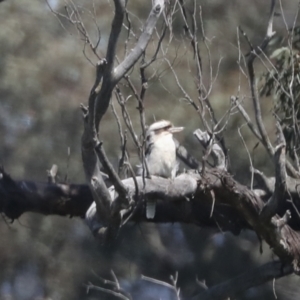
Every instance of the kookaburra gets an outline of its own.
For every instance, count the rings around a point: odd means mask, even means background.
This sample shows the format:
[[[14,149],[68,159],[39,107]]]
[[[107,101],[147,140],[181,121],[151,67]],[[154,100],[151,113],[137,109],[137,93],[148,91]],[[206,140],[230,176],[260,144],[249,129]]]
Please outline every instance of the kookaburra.
[[[150,125],[146,132],[146,140],[145,159],[148,169],[150,175],[154,175],[172,179],[175,178],[178,167],[178,163],[176,157],[176,147],[175,142],[173,139],[173,133],[182,131],[185,127],[174,127],[170,121],[165,120],[161,120]],[[152,219],[155,215],[156,200],[147,200],[146,205],[146,214],[147,218]],[[140,170],[140,175],[142,175]]]

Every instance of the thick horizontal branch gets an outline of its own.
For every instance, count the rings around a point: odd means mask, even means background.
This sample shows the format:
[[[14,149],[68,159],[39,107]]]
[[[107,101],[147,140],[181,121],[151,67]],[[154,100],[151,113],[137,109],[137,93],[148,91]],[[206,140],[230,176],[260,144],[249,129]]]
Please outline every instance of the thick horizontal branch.
[[[19,218],[24,212],[34,212],[47,215],[77,216],[84,217],[86,211],[93,202],[93,198],[88,185],[62,184],[45,183],[26,181],[20,181],[16,182],[10,178],[7,174],[2,171],[0,183],[0,211],[12,220]]]
[[[192,224],[199,226],[206,226],[213,227],[238,234],[241,230],[249,227],[243,218],[241,218],[235,209],[227,205],[217,203],[214,207],[212,218],[211,216],[212,204],[210,195],[202,196],[192,194],[197,188],[197,179],[187,174],[187,178],[177,179],[173,181],[159,177],[155,177],[151,180],[146,179],[147,183],[147,188],[143,193],[148,197],[152,197],[159,198],[157,205],[155,218],[151,220],[147,219],[145,213],[145,204],[143,200],[139,202],[131,219],[134,222],[180,222]],[[96,210],[96,206],[93,200],[92,193],[88,185],[40,183],[25,181],[14,181],[2,169],[2,177],[0,181],[0,211],[12,220],[19,218],[23,213],[30,212],[34,212],[46,215],[55,215],[84,217],[89,207],[92,219],[91,221],[95,226],[95,230],[102,226],[94,220]],[[130,187],[131,194],[135,192],[134,184],[132,179],[127,179],[123,181],[126,187]],[[142,179],[137,176],[137,181],[142,191]],[[110,191],[113,196],[114,188],[111,186]],[[174,183],[178,188],[173,189]]]
[[[281,260],[289,263],[293,262],[296,271],[298,271],[298,261],[300,254],[300,235],[284,222],[280,222],[280,217],[276,215],[268,222],[261,220],[260,215],[264,202],[251,190],[235,181],[227,172],[214,169],[208,169],[201,175],[197,172],[184,173],[172,180],[154,176],[150,179],[145,178],[145,187],[142,177],[135,178],[142,193],[136,199],[136,187],[133,179],[129,178],[122,181],[128,190],[128,194],[135,202],[135,209],[131,221],[147,221],[145,215],[145,199],[158,199],[157,212],[154,222],[183,222],[215,227],[219,226],[224,230],[230,230],[237,233],[244,228],[253,228],[259,236],[265,240]],[[72,208],[71,215],[75,212],[80,215],[74,208],[75,199],[72,199],[74,194],[78,202],[80,200],[73,186],[51,185],[45,186],[43,190],[37,192],[37,187],[23,182],[17,184],[13,181],[3,172],[1,182],[1,197],[0,210],[8,216],[13,217],[11,209],[20,213],[27,211],[38,211],[42,213],[53,213],[66,214],[67,205]],[[86,220],[91,229],[95,233],[105,225],[96,210],[96,205],[92,204],[87,213]],[[109,192],[114,202],[120,201],[113,186],[109,188]],[[52,203],[52,212],[46,204]],[[82,195],[86,205],[89,200]],[[53,190],[57,192],[57,197],[53,196]],[[47,198],[48,202],[41,205]],[[31,204],[26,206],[26,201]],[[15,212],[15,216],[19,215]]]

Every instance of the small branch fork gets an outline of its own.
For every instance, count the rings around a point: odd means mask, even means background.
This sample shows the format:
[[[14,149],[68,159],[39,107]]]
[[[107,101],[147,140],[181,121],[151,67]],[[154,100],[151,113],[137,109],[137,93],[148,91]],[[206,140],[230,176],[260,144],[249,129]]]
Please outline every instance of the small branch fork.
[[[173,275],[170,276],[171,284],[165,281],[157,280],[157,279],[142,275],[141,278],[143,280],[150,282],[154,284],[160,285],[170,289],[170,290],[174,291],[176,299],[179,300],[181,299],[180,294],[180,288],[177,287],[178,276],[178,272],[176,272],[174,277]]]
[[[214,136],[209,134],[208,132],[204,132],[199,129],[198,129],[194,131],[194,135],[201,144],[206,151],[206,152],[202,160],[203,161],[202,170],[204,170],[205,164],[209,156],[210,155],[211,155],[214,161],[214,167],[220,170],[226,170],[226,158],[224,153],[222,149],[214,140]]]
[[[221,137],[221,133],[225,128],[220,131],[221,123],[222,122],[217,120],[214,110],[209,98],[214,84],[218,75],[219,67],[221,60],[220,59],[217,71],[215,77],[213,75],[213,71],[210,48],[208,43],[208,39],[205,33],[204,24],[202,17],[202,8],[199,4],[199,16],[197,9],[198,2],[193,0],[193,8],[192,12],[185,8],[185,2],[181,0],[177,0],[184,24],[184,30],[186,35],[190,41],[194,56],[196,71],[196,77],[195,81],[197,86],[199,105],[194,102],[181,85],[170,63],[167,61],[176,79],[178,87],[179,86],[188,102],[195,108],[199,115],[205,130],[218,137],[223,152],[227,155],[227,150],[224,139]],[[198,38],[199,33],[198,30],[198,18],[200,17],[202,40],[206,50],[208,58],[208,63],[210,82],[208,87],[205,86],[203,78],[203,62],[201,56]],[[212,125],[210,129],[209,123]],[[191,19],[189,23],[189,19]]]
[[[88,108],[82,106],[84,118],[84,131],[82,137],[82,156],[85,173],[96,204],[97,213],[104,226],[98,234],[103,241],[107,241],[115,236],[122,225],[122,217],[120,213],[121,209],[127,206],[130,212],[129,204],[130,200],[127,189],[121,181],[117,174],[114,170],[106,155],[103,144],[99,138],[100,123],[102,118],[107,111],[113,90],[122,77],[131,69],[144,52],[150,39],[159,17],[164,9],[164,0],[153,0],[153,6],[146,22],[143,30],[135,46],[120,64],[114,68],[117,44],[118,40],[123,24],[124,17],[126,13],[126,0],[114,0],[115,9],[115,13],[108,43],[106,58],[99,61],[97,65],[96,77],[95,82],[90,94]],[[114,197],[112,193],[108,191],[100,171],[100,162],[113,184],[116,191],[122,200],[117,201],[113,201]]]
[[[104,279],[98,276],[97,275],[97,279],[101,281],[103,283],[104,287],[97,286],[89,282],[86,286],[87,292],[88,293],[92,290],[98,291],[106,294],[111,295],[119,299],[128,300],[132,300],[132,298],[130,294],[123,289],[121,287],[118,279],[113,270],[111,270],[111,274],[113,278],[113,281],[111,280]]]

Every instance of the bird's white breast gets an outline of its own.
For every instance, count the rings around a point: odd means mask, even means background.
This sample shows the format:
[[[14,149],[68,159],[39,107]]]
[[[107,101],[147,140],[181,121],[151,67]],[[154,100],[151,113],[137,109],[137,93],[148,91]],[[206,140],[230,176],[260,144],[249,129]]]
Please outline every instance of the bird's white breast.
[[[161,137],[155,140],[152,146],[150,155],[146,158],[149,171],[151,175],[155,175],[164,177],[171,178],[175,176],[177,163],[176,158],[176,147],[172,135],[168,134]]]

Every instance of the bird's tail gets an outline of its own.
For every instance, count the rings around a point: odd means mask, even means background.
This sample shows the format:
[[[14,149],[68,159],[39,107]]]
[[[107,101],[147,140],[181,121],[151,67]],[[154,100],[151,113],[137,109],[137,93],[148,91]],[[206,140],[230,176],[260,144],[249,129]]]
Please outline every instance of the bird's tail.
[[[147,200],[146,203],[146,215],[147,219],[153,219],[155,215],[156,207],[156,201],[154,200]]]

